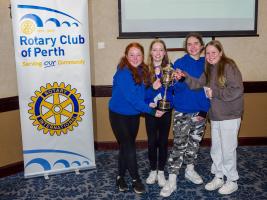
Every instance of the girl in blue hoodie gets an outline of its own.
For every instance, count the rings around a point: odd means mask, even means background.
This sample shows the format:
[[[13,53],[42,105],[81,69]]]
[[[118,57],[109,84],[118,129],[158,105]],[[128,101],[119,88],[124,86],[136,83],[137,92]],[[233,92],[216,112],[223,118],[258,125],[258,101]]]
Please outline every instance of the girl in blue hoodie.
[[[164,113],[149,107],[145,102],[145,87],[150,84],[149,73],[148,69],[144,62],[144,48],[138,43],[131,43],[126,47],[124,56],[121,59],[116,72],[113,78],[112,96],[109,102],[109,116],[112,129],[119,146],[118,174],[116,181],[119,191],[126,191],[128,187],[124,179],[124,177],[127,169],[133,181],[132,184],[134,191],[139,194],[145,192],[145,188],[140,179],[137,166],[135,142],[139,127],[140,115],[142,113],[147,113],[157,117],[159,117]]]
[[[171,85],[167,90],[166,100],[170,102],[171,108],[165,112],[161,118],[157,118],[148,114],[145,114],[145,120],[148,142],[148,155],[150,166],[150,172],[148,177],[145,182],[148,184],[153,184],[157,182],[160,187],[162,187],[165,185],[166,181],[164,174],[164,168],[167,160],[168,150],[168,140],[169,132],[171,124],[173,100],[172,87]],[[146,91],[146,101],[153,109],[159,105],[159,101],[164,97],[165,87],[161,83],[162,73],[163,69],[165,69],[170,66],[169,60],[166,47],[164,40],[156,39],[151,42],[149,50],[148,61],[148,66],[150,71],[151,81],[154,84],[150,87]],[[159,88],[153,88],[153,85],[156,86],[156,85],[160,86]]]
[[[185,172],[185,178],[186,178],[195,184],[202,184],[203,182],[201,177],[194,169],[194,163],[197,157],[197,153],[199,148],[199,144],[202,139],[204,133],[206,122],[206,115],[210,107],[209,99],[206,96],[203,88],[196,90],[191,90],[187,84],[181,80],[174,85],[174,111],[173,130],[174,138],[172,151],[168,159],[168,165],[169,179],[159,194],[164,197],[170,196],[172,192],[176,190],[176,179],[183,162],[187,165]],[[205,58],[201,57],[201,53],[204,48],[204,43],[200,34],[192,33],[185,38],[185,48],[187,53],[181,58],[175,61],[174,65],[174,69],[181,69],[196,78],[199,78],[204,71]]]

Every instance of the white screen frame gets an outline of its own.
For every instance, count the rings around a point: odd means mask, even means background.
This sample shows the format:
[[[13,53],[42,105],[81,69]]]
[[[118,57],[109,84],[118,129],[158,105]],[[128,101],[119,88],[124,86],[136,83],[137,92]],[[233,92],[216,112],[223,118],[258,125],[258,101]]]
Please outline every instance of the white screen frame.
[[[156,0],[118,0],[119,13],[119,38],[152,38],[159,37],[163,38],[174,37],[184,37],[191,32],[197,32],[201,34],[205,37],[221,37],[226,36],[230,37],[237,36],[257,36],[257,24],[258,0],[210,0],[157,0],[159,7],[153,6]],[[192,5],[195,5],[195,11],[192,13],[192,17],[189,11],[182,13],[182,11]],[[180,9],[181,9],[181,14],[172,12],[177,8],[172,8],[176,2]],[[167,9],[171,12],[159,13],[160,9]],[[213,14],[208,13],[210,9],[214,9]],[[210,3],[211,8],[206,5]],[[184,13],[189,13],[186,17]],[[150,10],[154,11],[149,14]],[[167,3],[166,7],[163,3]],[[231,18],[227,18],[230,14]],[[182,2],[185,5],[181,6]],[[232,8],[230,11],[230,4]],[[198,10],[202,12],[197,13]],[[157,15],[159,18],[155,19]],[[247,12],[242,13],[244,10]]]

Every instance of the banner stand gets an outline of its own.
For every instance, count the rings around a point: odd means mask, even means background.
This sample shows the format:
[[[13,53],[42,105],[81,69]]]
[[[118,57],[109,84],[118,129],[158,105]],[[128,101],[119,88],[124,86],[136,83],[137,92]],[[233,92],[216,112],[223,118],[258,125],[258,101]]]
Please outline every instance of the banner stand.
[[[24,166],[24,174],[26,178],[38,176],[43,176],[48,180],[50,175],[59,173],[72,172],[79,174],[81,170],[92,169],[96,167],[95,161],[93,131],[92,108],[90,71],[89,44],[88,13],[88,0],[64,0],[64,4],[61,0],[11,0],[12,17],[15,53],[19,100],[23,148]]]

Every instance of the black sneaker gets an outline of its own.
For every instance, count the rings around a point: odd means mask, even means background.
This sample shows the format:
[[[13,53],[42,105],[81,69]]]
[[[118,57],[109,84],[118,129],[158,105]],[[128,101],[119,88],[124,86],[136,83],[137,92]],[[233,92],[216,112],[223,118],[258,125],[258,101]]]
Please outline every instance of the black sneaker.
[[[133,180],[132,184],[134,192],[138,194],[141,194],[145,192],[145,187],[141,181],[142,180]]]
[[[123,192],[128,190],[128,187],[123,177],[117,176],[116,180],[116,184],[120,192]]]

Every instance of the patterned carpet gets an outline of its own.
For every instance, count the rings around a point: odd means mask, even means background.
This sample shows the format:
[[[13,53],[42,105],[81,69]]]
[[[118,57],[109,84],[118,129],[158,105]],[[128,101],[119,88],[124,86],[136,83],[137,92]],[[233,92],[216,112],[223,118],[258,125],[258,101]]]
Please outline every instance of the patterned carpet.
[[[246,147],[243,146],[238,148],[238,169],[240,177],[238,191],[230,195],[223,196],[217,193],[217,191],[209,192],[204,189],[204,184],[200,185],[195,185],[191,183],[184,178],[184,165],[181,170],[181,174],[178,176],[177,189],[169,198],[163,198],[159,196],[160,187],[156,185],[146,185],[146,193],[141,195],[135,194],[129,184],[129,191],[125,193],[120,193],[115,186],[116,169],[117,163],[117,151],[96,151],[96,157],[97,169],[93,170],[83,171],[78,175],[71,173],[49,176],[49,180],[46,180],[42,177],[27,179],[24,178],[22,173],[3,178],[0,178],[0,199],[3,200],[83,200],[120,200],[127,199],[145,200],[166,199],[175,200],[179,199],[184,200],[202,199],[209,200],[217,199],[226,200],[232,199],[243,200],[260,200],[267,199],[267,146],[255,147],[250,146]],[[205,183],[211,180],[212,176],[209,170],[211,163],[208,147],[201,147],[197,161],[196,169],[203,178]],[[138,151],[139,170],[144,183],[149,171],[147,156],[147,150],[142,149]],[[127,177],[128,184],[130,182],[129,176]]]

